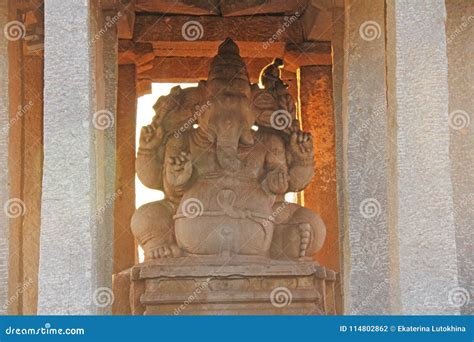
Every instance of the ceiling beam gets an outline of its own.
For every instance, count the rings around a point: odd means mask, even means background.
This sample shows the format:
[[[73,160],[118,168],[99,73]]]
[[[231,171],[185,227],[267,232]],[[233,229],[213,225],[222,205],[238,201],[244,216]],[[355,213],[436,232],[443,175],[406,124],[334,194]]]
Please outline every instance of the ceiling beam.
[[[297,12],[302,13],[308,1],[309,0],[248,0],[244,1],[240,0],[221,0],[220,9],[223,16],[241,16],[246,15],[269,14],[273,14],[282,13],[289,14]]]
[[[162,16],[140,15],[136,20],[134,36],[134,40],[138,42],[154,43],[154,46],[174,47],[178,48],[186,46],[191,50],[201,48],[215,51],[215,46],[229,37],[238,43],[242,50],[246,50],[241,42],[251,42],[252,55],[264,56],[267,50],[283,45],[288,41],[299,43],[303,41],[303,35],[301,25],[297,16],[288,17],[280,16],[256,16],[228,17],[202,16],[198,17],[188,16]],[[195,46],[188,44],[192,42]]]
[[[198,15],[219,15],[219,10],[218,6],[219,0],[144,0],[136,0],[136,11],[139,12],[164,13],[171,14]]]

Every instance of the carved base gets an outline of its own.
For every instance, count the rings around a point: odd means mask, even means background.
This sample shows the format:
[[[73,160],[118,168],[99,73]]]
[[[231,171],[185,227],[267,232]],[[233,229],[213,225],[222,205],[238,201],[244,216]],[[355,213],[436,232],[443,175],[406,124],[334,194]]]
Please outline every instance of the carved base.
[[[191,257],[172,259],[163,259],[137,265],[131,269],[130,309],[133,315],[315,315],[336,314],[335,305],[335,272],[319,266],[312,261],[280,261],[257,257],[239,257]]]

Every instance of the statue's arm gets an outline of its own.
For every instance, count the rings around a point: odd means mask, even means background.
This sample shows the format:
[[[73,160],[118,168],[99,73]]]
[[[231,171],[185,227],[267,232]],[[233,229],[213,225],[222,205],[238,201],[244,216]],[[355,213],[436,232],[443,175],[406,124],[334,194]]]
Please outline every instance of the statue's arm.
[[[287,150],[287,158],[289,166],[289,184],[288,191],[296,192],[304,189],[311,181],[314,175],[314,151],[312,138],[310,133],[299,131],[292,132]]]
[[[268,151],[265,157],[265,172],[266,174],[262,184],[263,189],[274,194],[283,194],[287,192],[288,188],[288,171],[285,153],[285,148],[283,140],[279,137],[275,135],[269,135],[267,141],[267,147]]]
[[[186,133],[177,137],[170,137],[166,146],[163,176],[164,189],[167,196],[173,199],[177,199],[181,198],[191,181],[193,171],[193,167],[188,143],[187,135]]]
[[[163,131],[161,127],[155,127],[153,124],[148,126],[143,127],[140,134],[140,138],[139,147],[135,164],[137,175],[140,181],[148,188],[159,190],[163,190],[163,153],[164,149],[163,142]]]

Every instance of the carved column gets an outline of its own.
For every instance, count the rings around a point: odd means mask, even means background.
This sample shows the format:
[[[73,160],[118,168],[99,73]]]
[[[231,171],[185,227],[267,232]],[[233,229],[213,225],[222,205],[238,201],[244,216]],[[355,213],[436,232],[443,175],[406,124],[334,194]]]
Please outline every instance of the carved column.
[[[354,1],[346,0],[344,81],[343,96],[342,127],[343,151],[342,155],[343,171],[342,175],[344,218],[342,231],[344,304],[345,314],[390,314],[390,297],[391,269],[389,241],[390,237],[387,204],[389,166],[388,161],[389,140],[387,136],[388,121],[386,100],[385,53],[385,39],[384,35],[385,19],[384,9],[385,0],[362,0]]]
[[[109,160],[103,156],[107,148],[105,131],[114,129],[114,113],[104,107],[110,103],[106,99],[107,92],[105,88],[102,48],[96,34],[101,26],[100,11],[94,1],[66,2],[59,0],[47,0],[45,4],[45,26],[47,34],[45,40],[44,139],[44,163],[40,265],[38,314],[95,314],[108,312],[112,303],[111,282],[113,245],[107,237],[112,226],[105,226],[104,214],[110,205],[110,200],[107,196],[107,174],[111,167],[106,165]]]
[[[333,104],[332,73],[331,66],[305,66],[299,68],[299,98],[303,129],[313,134],[315,154],[315,176],[310,185],[304,190],[304,205],[320,214],[327,227],[327,235],[325,243],[321,251],[316,255],[316,259],[322,265],[338,272],[339,268],[339,244],[336,181],[335,136],[335,130]]]
[[[390,151],[390,214],[398,250],[400,301],[400,307],[395,307],[395,312],[402,314],[452,314],[460,312],[452,292],[459,290],[456,250],[456,233],[453,208],[453,181],[462,181],[458,174],[452,179],[450,156],[456,146],[450,146],[450,128],[448,101],[448,66],[446,52],[445,4],[443,0],[434,0],[429,3],[397,0],[387,2],[387,64],[390,124],[388,137],[394,142]],[[463,164],[464,173],[469,169]]]
[[[449,109],[451,177],[453,183],[454,215],[456,231],[457,259],[458,263],[460,304],[462,314],[474,314],[474,261],[472,260],[473,240],[472,224],[474,220],[474,178],[471,173],[465,170],[474,170],[474,114],[474,61],[472,57],[474,53],[474,2],[467,0],[446,0],[447,20],[446,25],[448,64]],[[467,300],[469,292],[471,300]]]
[[[134,237],[131,231],[130,225],[132,216],[135,210],[135,139],[137,102],[136,83],[136,69],[135,65],[119,65],[118,90],[117,127],[117,160],[116,191],[120,193],[115,203],[115,221],[114,248],[116,252],[114,256],[114,273],[120,272],[134,265],[136,260],[136,250]]]

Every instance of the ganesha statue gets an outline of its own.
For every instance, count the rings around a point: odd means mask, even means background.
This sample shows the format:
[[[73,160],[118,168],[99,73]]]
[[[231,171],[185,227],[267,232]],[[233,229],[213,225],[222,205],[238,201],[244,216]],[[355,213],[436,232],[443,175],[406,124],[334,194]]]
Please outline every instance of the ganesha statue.
[[[319,215],[297,204],[285,202],[285,193],[301,191],[308,185],[314,175],[313,144],[311,135],[300,130],[296,117],[294,102],[280,76],[282,61],[277,59],[262,71],[259,84],[251,84],[245,64],[240,56],[238,46],[229,38],[219,45],[218,53],[211,62],[208,79],[191,88],[174,87],[170,94],[159,98],[155,106],[156,115],[150,125],[142,128],[136,163],[137,176],[145,186],[163,191],[166,196],[163,200],[146,204],[136,210],[132,220],[132,232],[144,250],[146,259],[198,256],[241,255],[278,259],[298,259],[310,257],[321,248],[325,240],[326,228]]]

